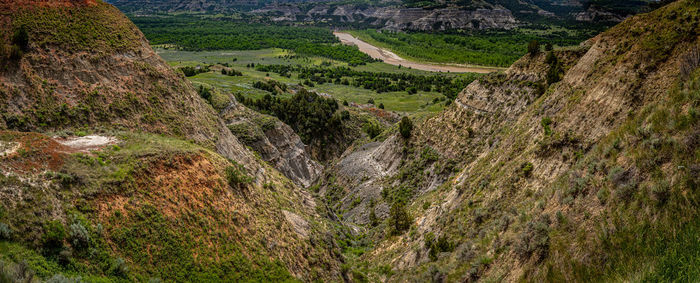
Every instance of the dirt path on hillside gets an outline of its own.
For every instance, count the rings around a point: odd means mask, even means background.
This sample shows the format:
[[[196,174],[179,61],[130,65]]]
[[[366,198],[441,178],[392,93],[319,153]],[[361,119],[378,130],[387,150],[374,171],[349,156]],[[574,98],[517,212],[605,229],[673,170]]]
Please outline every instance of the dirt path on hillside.
[[[375,59],[379,59],[385,62],[385,63],[397,66],[409,67],[420,70],[435,72],[454,72],[461,73],[465,72],[482,73],[488,73],[501,70],[501,68],[493,67],[487,67],[473,66],[454,64],[448,65],[425,63],[420,63],[407,60],[400,57],[391,51],[374,46],[355,37],[348,33],[334,32],[333,34],[344,44],[357,46],[360,50]]]

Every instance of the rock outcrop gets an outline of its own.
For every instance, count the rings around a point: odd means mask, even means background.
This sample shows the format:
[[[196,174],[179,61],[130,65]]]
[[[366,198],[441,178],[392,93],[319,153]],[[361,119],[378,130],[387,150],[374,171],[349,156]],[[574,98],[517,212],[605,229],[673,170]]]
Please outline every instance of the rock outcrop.
[[[462,29],[510,29],[515,27],[518,23],[509,10],[497,7],[468,10],[455,7],[451,7],[436,9],[410,8],[396,6],[382,7],[349,4],[336,6],[319,5],[314,7],[305,13],[297,7],[290,5],[274,5],[252,11],[252,13],[275,15],[271,18],[275,21],[312,21],[348,23],[363,23],[392,30],[436,31]]]
[[[323,168],[319,163],[312,159],[301,139],[293,130],[293,129],[276,118],[255,112],[236,102],[234,102],[220,114],[229,128],[240,141],[254,150],[265,160],[291,180],[303,187],[308,187],[314,183],[320,175]]]

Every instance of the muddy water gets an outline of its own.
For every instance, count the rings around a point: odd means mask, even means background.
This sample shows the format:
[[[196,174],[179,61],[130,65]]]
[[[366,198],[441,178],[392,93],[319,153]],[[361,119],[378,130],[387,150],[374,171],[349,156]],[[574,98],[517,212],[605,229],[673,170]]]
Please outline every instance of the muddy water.
[[[454,64],[446,65],[441,64],[421,63],[407,60],[400,57],[391,51],[374,46],[355,37],[348,33],[334,32],[334,35],[344,44],[357,46],[360,50],[375,59],[379,59],[385,62],[385,63],[398,66],[409,67],[420,70],[436,72],[461,72],[488,73],[501,70],[501,68],[472,66]]]

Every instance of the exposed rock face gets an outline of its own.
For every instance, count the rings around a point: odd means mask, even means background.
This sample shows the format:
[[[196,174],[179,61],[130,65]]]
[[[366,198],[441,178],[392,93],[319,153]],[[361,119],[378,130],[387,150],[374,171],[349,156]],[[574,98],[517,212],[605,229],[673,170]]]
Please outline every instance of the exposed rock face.
[[[384,218],[388,216],[389,208],[385,203],[381,202],[382,181],[386,178],[396,174],[402,159],[402,139],[395,135],[382,142],[372,142],[350,150],[329,170],[335,178],[334,184],[327,184],[321,189],[321,194],[330,194],[329,189],[337,189],[328,185],[339,186],[348,190],[342,199],[340,209],[346,210],[345,219],[352,223],[363,225],[370,222],[369,215],[372,203],[376,202],[375,212],[377,217]],[[356,202],[356,198],[360,200],[359,206]]]
[[[287,177],[299,185],[305,187],[312,185],[319,176],[322,170],[322,166],[311,158],[299,136],[287,125],[276,118],[255,112],[238,103],[234,103],[224,110],[221,114],[227,125],[239,140],[260,154],[263,160],[267,161]]]
[[[623,15],[617,14],[594,7],[589,7],[587,10],[572,14],[573,17],[578,21],[587,22],[602,21],[606,21],[619,22],[629,15]]]
[[[349,4],[336,6],[318,5],[304,13],[295,6],[287,5],[275,5],[253,11],[254,13],[271,14],[274,21],[292,21],[296,20],[313,21],[330,21],[335,20],[348,23],[365,23],[393,30],[405,30],[430,31],[460,29],[490,29],[494,28],[507,29],[515,27],[518,22],[508,10],[500,8],[465,10],[454,7],[435,9],[409,8],[393,6],[385,7],[362,6]]]

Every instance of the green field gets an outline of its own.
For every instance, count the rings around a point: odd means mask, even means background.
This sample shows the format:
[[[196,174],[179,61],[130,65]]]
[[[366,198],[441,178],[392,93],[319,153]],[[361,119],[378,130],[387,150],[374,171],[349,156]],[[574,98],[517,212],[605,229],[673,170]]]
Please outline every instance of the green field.
[[[247,66],[252,63],[270,65],[281,64],[300,65],[319,65],[325,62],[333,66],[349,66],[344,62],[330,60],[320,57],[284,57],[293,54],[286,50],[276,48],[270,49],[243,51],[191,51],[171,50],[159,48],[155,51],[173,67],[192,66],[226,63],[232,68],[243,73],[243,76],[228,76],[215,71],[199,74],[188,78],[196,85],[202,85],[219,88],[234,93],[241,93],[248,97],[259,99],[269,92],[252,87],[254,82],[270,79],[291,85],[296,85],[302,82],[294,75],[289,78],[273,73],[261,72]],[[428,92],[422,91],[412,95],[405,92],[395,92],[377,93],[371,90],[340,84],[326,83],[316,85],[312,87],[304,86],[309,90],[328,94],[340,101],[345,101],[365,104],[370,99],[375,100],[375,105],[384,104],[386,110],[410,113],[441,111],[444,107],[444,96],[440,93],[433,91]],[[352,68],[361,71],[400,73],[408,73],[418,75],[434,75],[435,73],[399,67],[377,62]],[[464,74],[442,74],[451,77],[467,76]],[[433,104],[436,98],[442,101]]]

